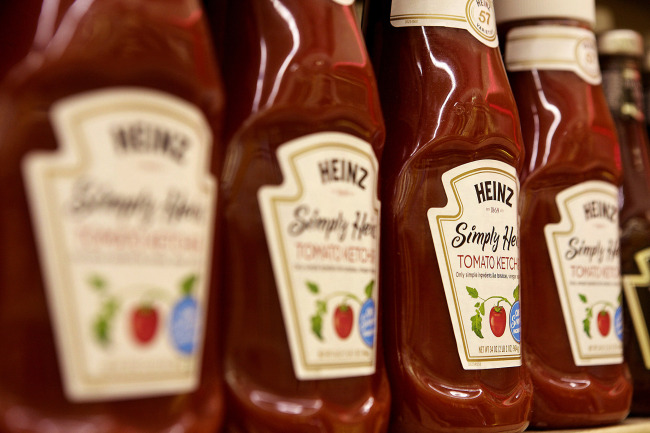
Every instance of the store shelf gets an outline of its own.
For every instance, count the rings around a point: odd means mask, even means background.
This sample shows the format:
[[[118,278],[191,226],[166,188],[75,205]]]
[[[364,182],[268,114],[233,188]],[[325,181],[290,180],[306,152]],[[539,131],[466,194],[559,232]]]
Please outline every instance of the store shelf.
[[[650,418],[628,418],[622,423],[615,425],[596,428],[587,428],[564,430],[537,430],[531,429],[527,431],[543,431],[546,433],[650,433]]]

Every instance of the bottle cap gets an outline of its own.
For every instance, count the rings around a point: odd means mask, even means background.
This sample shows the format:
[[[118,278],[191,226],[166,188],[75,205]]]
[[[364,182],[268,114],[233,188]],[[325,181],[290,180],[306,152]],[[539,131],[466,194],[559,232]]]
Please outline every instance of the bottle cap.
[[[600,5],[596,5],[595,18],[594,33],[599,34],[616,28],[614,15],[612,10],[608,7]]]
[[[605,32],[600,35],[598,39],[598,50],[600,54],[619,55],[628,55],[641,58],[644,54],[642,37],[638,32],[631,30],[616,29]]]
[[[555,18],[564,18],[575,19],[588,22],[593,27],[595,23],[595,0],[494,0],[495,13],[497,22],[498,23],[528,19]]]

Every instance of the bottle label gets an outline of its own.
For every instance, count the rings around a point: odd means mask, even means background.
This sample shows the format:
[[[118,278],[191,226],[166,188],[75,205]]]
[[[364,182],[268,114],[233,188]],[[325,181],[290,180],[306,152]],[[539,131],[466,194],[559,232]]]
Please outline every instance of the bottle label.
[[[650,247],[635,253],[635,260],[640,271],[640,275],[623,275],[623,285],[629,314],[632,320],[637,341],[640,348],[646,369],[650,369],[650,265]]]
[[[371,146],[366,142],[348,134],[329,132],[309,135],[283,144],[276,153],[284,178],[281,186],[266,186],[259,189],[258,197],[296,377],[301,380],[335,378],[370,375],[375,372],[378,293],[379,217],[380,206],[377,193],[377,179],[378,163]]]
[[[520,366],[521,314],[519,299],[519,264],[518,209],[519,184],[515,168],[502,162],[491,160],[481,160],[462,165],[446,172],[442,177],[448,204],[443,208],[430,208],[427,214],[461,362],[465,370],[472,370]]]
[[[505,50],[505,62],[507,71],[551,70],[572,71],[589,84],[596,85],[601,84],[601,74],[599,65],[596,40],[593,32],[589,30],[564,26],[549,25],[547,26],[531,26],[514,28],[507,34]]]
[[[354,4],[354,1],[356,0],[331,0],[342,5],[350,5]]]
[[[498,47],[498,41],[494,11],[493,0],[392,0],[391,14],[390,18],[392,26],[399,27],[422,26],[437,26],[464,29],[468,31],[477,39],[489,47]]]
[[[216,184],[209,172],[212,136],[203,114],[195,107],[166,93],[136,88],[115,88],[80,94],[56,103],[51,110],[51,122],[60,148],[54,152],[35,152],[26,156],[23,168],[57,346],[66,395],[73,401],[83,401],[141,397],[188,392],[198,386],[211,255]]]
[[[644,105],[644,99],[640,71],[633,67],[625,67],[619,70],[615,69],[606,69],[603,73],[603,89],[610,111],[613,113],[631,117],[645,124]]]
[[[560,214],[560,223],[547,224],[544,230],[564,318],[575,364],[581,366],[617,364],[622,362],[622,334],[621,284],[619,255],[618,192],[614,185],[600,181],[588,181],[568,188],[558,194],[555,200]]]

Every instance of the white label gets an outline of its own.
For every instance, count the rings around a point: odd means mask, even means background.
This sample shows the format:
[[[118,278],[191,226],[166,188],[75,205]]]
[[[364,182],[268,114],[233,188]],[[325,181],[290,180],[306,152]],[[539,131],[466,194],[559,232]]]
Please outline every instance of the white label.
[[[494,12],[493,0],[438,0],[434,1],[428,0],[393,0],[392,3],[390,20],[392,25],[396,27],[423,26],[437,26],[464,29],[468,31],[481,42],[490,47],[498,47],[498,42]]]
[[[331,0],[342,5],[350,5],[354,4],[354,1],[356,0]]]
[[[635,275],[623,275],[623,285],[629,314],[632,320],[637,341],[640,348],[646,369],[650,369],[650,329],[648,325],[650,324],[650,247],[636,253],[634,257],[641,274]]]
[[[285,181],[281,186],[261,187],[258,196],[296,376],[300,380],[334,378],[369,375],[375,372],[377,306],[378,302],[379,204],[377,197],[377,176],[378,164],[372,148],[368,143],[348,134],[336,133],[318,133],[287,142],[276,152]]]
[[[591,85],[598,85],[602,81],[598,58],[596,39],[592,31],[584,29],[564,26],[532,26],[515,28],[508,33],[505,51],[505,63],[508,71],[553,70],[572,71]]]
[[[441,177],[449,203],[443,208],[431,208],[428,212],[429,223],[461,362],[464,369],[470,370],[521,366],[520,332],[519,273],[518,207],[519,184],[515,169],[504,163],[492,160],[483,160],[468,163],[448,171]]]
[[[23,166],[34,224],[67,396],[76,401],[140,397],[185,392],[195,389],[199,378],[211,254],[216,185],[209,168],[212,139],[209,127],[200,111],[178,98],[160,92],[131,88],[115,88],[81,94],[58,102],[52,107],[51,120],[60,148],[55,152],[38,152],[27,155]]]
[[[622,362],[622,337],[621,284],[619,254],[618,193],[616,186],[600,181],[589,181],[568,188],[557,195],[556,202],[560,215],[560,223],[546,225],[544,231],[575,364],[581,366],[614,364]]]

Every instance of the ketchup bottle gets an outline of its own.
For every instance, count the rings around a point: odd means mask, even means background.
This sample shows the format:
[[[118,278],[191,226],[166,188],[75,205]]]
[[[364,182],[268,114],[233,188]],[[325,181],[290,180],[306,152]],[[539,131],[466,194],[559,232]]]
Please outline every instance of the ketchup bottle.
[[[393,399],[390,431],[397,432],[515,432],[526,429],[533,388],[521,367],[518,215],[519,173],[523,159],[518,115],[498,48],[492,1],[428,2],[389,0],[373,2],[369,12],[368,31],[378,77],[387,131],[386,149],[382,161],[382,296],[385,351]]]
[[[523,349],[524,364],[533,379],[534,398],[530,424],[541,427],[573,427],[611,423],[624,419],[629,410],[632,388],[628,369],[623,361],[618,219],[618,188],[621,172],[620,157],[616,134],[602,90],[595,38],[591,28],[594,17],[594,0],[567,1],[497,0],[495,5],[501,34],[505,44],[505,64],[520,113],[526,153],[521,191],[521,250],[521,272]]]
[[[379,237],[378,164],[385,133],[374,76],[350,0],[242,0],[229,3],[224,76],[229,95],[226,121],[228,142],[221,186],[224,212],[224,362],[227,396],[227,430],[235,432],[383,432],[387,426],[390,396],[377,333]]]
[[[618,133],[623,171],[623,183],[621,192],[622,204],[619,217],[621,230],[621,269],[625,301],[624,308],[624,355],[632,374],[634,389],[631,412],[640,415],[650,414],[650,330],[650,234],[650,162],[648,158],[649,142],[645,122],[641,73],[641,59],[643,55],[643,41],[641,35],[631,30],[612,30],[599,35],[598,46],[603,76],[603,88]]]
[[[4,432],[158,432],[162,431],[215,432],[222,422],[222,385],[214,340],[216,331],[211,278],[218,159],[211,157],[220,129],[223,94],[201,8],[196,0],[96,0],[92,1],[44,0],[34,44],[26,58],[9,72],[0,91],[0,267],[0,344],[6,354],[0,358],[0,430]]]

